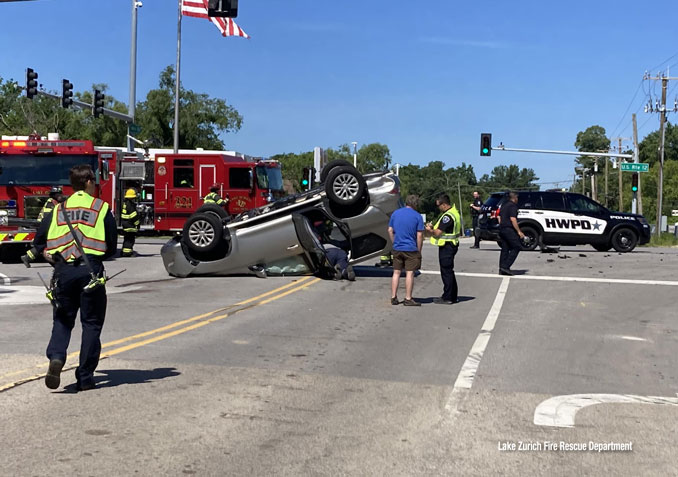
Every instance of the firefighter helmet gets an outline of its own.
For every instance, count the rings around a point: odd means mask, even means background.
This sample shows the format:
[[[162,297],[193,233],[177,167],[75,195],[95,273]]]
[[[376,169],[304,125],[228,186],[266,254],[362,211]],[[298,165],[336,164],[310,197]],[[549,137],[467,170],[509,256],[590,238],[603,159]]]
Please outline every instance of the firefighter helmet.
[[[129,199],[133,199],[137,197],[137,193],[135,189],[133,188],[129,188],[125,193],[125,194],[124,198]]]
[[[62,194],[63,192],[61,187],[57,186],[52,186],[49,192],[49,196],[52,198],[54,198],[58,195]]]
[[[217,183],[215,183],[210,186],[210,191],[213,192],[217,192],[220,190],[221,186],[221,184]]]

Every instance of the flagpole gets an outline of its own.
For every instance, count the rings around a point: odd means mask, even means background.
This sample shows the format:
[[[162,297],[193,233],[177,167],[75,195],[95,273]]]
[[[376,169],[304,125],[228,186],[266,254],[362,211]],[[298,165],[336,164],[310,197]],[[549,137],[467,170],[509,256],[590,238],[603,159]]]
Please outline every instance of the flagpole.
[[[178,0],[178,12],[177,35],[177,52],[175,78],[175,103],[174,107],[175,111],[174,123],[173,127],[174,131],[174,154],[178,153],[179,137],[179,109],[180,103],[179,99],[180,85],[180,69],[181,47],[181,31],[182,9],[182,0]]]

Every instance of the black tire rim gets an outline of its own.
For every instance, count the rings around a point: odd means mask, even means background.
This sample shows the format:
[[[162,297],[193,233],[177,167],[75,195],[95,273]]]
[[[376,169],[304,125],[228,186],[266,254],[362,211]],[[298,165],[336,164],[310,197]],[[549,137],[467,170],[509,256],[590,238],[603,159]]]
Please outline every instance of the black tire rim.
[[[615,237],[615,241],[619,248],[624,250],[628,250],[632,248],[634,244],[635,240],[633,233],[629,231],[624,230],[617,232]]]
[[[189,226],[188,233],[189,239],[194,246],[201,248],[206,247],[214,241],[216,234],[214,228],[208,221],[200,219],[195,221]]]
[[[345,172],[338,175],[334,180],[332,184],[332,190],[336,197],[343,201],[348,201],[354,199],[357,195],[360,188],[360,185],[357,177],[353,174]]]

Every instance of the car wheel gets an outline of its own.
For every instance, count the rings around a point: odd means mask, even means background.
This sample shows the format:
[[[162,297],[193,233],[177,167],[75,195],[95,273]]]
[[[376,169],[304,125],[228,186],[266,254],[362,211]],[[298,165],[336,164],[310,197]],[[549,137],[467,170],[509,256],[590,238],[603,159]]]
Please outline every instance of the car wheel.
[[[611,241],[612,247],[618,252],[624,253],[629,252],[633,250],[637,244],[638,240],[636,233],[632,230],[627,228],[622,228],[615,231],[612,236]]]
[[[347,161],[342,159],[337,159],[339,160],[334,160],[325,165],[321,171],[320,176],[320,183],[324,183],[329,173],[333,168],[342,166],[343,167],[350,166],[348,167],[353,167],[353,165]]]
[[[527,251],[531,251],[536,249],[540,242],[540,234],[534,227],[526,226],[521,228],[521,230],[525,236],[522,242],[522,250]]]
[[[592,244],[593,248],[598,251],[601,252],[605,252],[609,250],[610,250],[611,246],[609,243],[607,244]]]
[[[216,217],[213,213],[201,213],[197,214],[193,214],[186,222],[183,229],[183,239],[191,251],[203,253],[213,252],[222,242],[223,234],[223,227],[220,219]]]
[[[222,218],[228,218],[229,215],[222,207],[212,203],[208,203],[203,205],[197,209],[195,213],[210,213],[217,216],[221,219]]]
[[[357,170],[351,166],[339,166],[332,169],[328,175],[325,184],[325,190],[328,197],[334,203],[344,206],[349,206],[358,202],[364,195],[366,188],[365,180]]]

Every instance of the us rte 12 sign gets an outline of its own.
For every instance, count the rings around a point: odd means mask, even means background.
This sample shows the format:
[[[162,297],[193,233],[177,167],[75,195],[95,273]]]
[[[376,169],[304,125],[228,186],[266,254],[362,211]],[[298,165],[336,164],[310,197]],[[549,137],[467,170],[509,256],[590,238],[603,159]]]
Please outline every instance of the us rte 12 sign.
[[[647,163],[621,163],[621,171],[640,172],[648,172],[649,170],[649,164]]]

